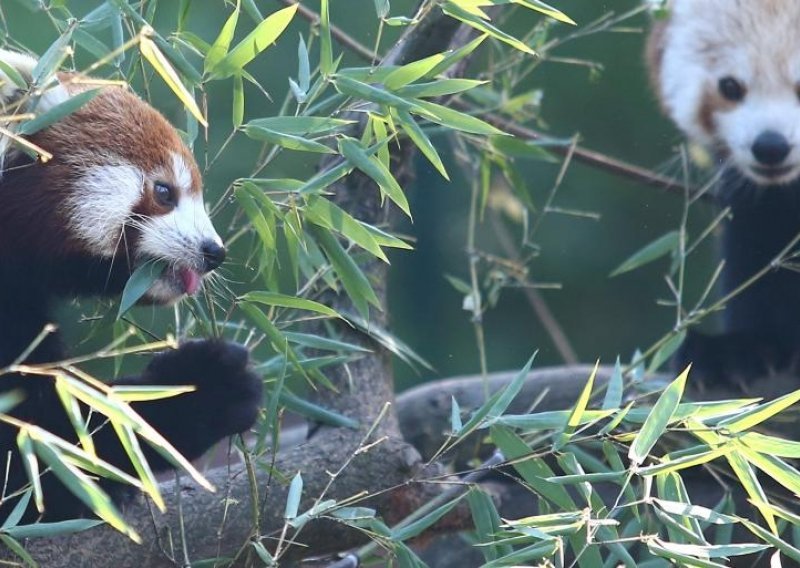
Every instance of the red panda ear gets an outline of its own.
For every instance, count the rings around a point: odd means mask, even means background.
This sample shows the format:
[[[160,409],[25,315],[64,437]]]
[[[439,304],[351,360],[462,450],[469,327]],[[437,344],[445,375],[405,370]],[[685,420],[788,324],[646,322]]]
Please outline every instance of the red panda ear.
[[[651,85],[655,93],[657,93],[661,106],[665,108],[663,94],[661,86],[661,69],[667,34],[669,25],[669,20],[661,19],[652,23],[651,29],[647,39],[645,51],[645,60],[649,74]]]

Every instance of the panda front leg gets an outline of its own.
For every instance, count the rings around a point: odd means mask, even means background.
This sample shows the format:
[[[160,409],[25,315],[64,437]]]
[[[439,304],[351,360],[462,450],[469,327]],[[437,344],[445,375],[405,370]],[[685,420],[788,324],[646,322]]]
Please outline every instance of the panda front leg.
[[[247,349],[238,344],[220,340],[199,340],[184,343],[176,349],[156,355],[140,376],[126,378],[114,383],[122,385],[190,385],[195,387],[195,391],[159,400],[132,403],[132,407],[185,457],[192,460],[201,456],[216,443],[229,436],[244,432],[253,425],[262,406],[262,381],[249,367],[249,357]],[[146,456],[155,470],[168,469],[169,465],[157,452],[149,451]],[[108,456],[109,460],[115,463],[128,461],[126,456]]]

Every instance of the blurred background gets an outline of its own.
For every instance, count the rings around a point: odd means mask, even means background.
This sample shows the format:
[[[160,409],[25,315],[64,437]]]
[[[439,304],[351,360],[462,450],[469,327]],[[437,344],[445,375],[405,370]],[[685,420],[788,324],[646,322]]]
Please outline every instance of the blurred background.
[[[551,205],[592,214],[580,216],[551,213],[544,217],[534,242],[539,253],[529,265],[529,281],[557,285],[540,291],[581,361],[612,363],[618,355],[627,362],[636,348],[645,349],[674,325],[675,309],[656,305],[669,294],[663,276],[669,266],[666,259],[612,279],[608,274],[640,247],[678,226],[684,201],[679,197],[573,161]],[[580,145],[667,175],[681,175],[675,152],[682,138],[662,115],[650,90],[642,55],[647,18],[641,14],[610,31],[572,40],[553,51],[515,91],[541,90],[542,96],[535,127],[556,138],[579,137]],[[453,181],[446,183],[425,160],[417,160],[417,179],[410,191],[414,221],[401,227],[401,232],[416,240],[416,250],[391,253],[390,307],[392,331],[433,366],[436,372],[416,371],[399,362],[395,369],[400,390],[432,378],[478,372],[480,367],[471,313],[463,309],[464,294],[454,288],[444,275],[468,280],[469,260],[465,250],[471,187],[448,149],[442,153]],[[538,349],[537,367],[564,363],[521,288],[505,288],[483,319],[489,371],[519,368]],[[206,168],[206,196],[212,204],[233,179],[249,175],[247,169],[256,160],[257,145],[237,135],[220,160],[213,156],[231,132],[231,91],[228,83],[212,83],[206,96],[211,126],[207,141],[199,140],[195,147],[202,166]],[[276,114],[288,88],[287,77],[297,76],[297,38],[308,35],[308,23],[298,17],[277,43],[247,68],[263,85],[272,99],[248,84],[245,120]],[[0,12],[13,44],[41,54],[58,35],[35,0],[1,0]],[[331,0],[333,23],[367,46],[375,46],[378,29],[373,0]],[[207,42],[212,42],[232,7],[220,1],[194,0],[186,27]],[[620,14],[637,6],[637,0],[612,1],[554,0],[555,5],[584,27],[609,12]],[[103,342],[87,332],[86,323],[109,307],[85,304],[64,307],[62,319],[74,343],[82,353]],[[542,208],[554,184],[561,164],[530,161],[522,165],[523,178],[537,208]],[[186,124],[183,107],[157,79],[138,74],[131,79],[139,92],[149,92],[151,100],[179,127]],[[263,175],[276,178],[310,176],[314,170],[314,160],[288,152]],[[711,246],[704,247],[692,260],[688,274],[689,298],[696,297],[711,269]],[[252,283],[242,251],[234,247],[227,265],[228,277],[240,293]],[[507,256],[488,215],[476,234],[476,247],[490,255]],[[504,25],[520,36],[536,22],[538,17],[522,11]],[[157,14],[165,33],[175,28],[175,2],[161,1]],[[169,311],[138,308],[137,319],[158,326],[172,317]],[[711,216],[709,206],[693,206],[689,224],[695,235]],[[391,0],[391,16],[409,16],[417,0]],[[522,225],[501,213],[498,218],[517,244],[521,241]],[[81,0],[65,3],[79,17],[101,3]],[[384,52],[402,30],[385,26],[379,50]],[[228,204],[214,221],[223,233],[235,204]],[[275,0],[257,0],[262,13],[271,13],[283,5]],[[79,68],[95,59],[94,55],[78,49],[75,62]],[[364,65],[354,55],[347,53],[343,65]],[[554,35],[575,32],[567,25],[556,25]],[[302,5],[318,10],[318,0],[302,0]]]

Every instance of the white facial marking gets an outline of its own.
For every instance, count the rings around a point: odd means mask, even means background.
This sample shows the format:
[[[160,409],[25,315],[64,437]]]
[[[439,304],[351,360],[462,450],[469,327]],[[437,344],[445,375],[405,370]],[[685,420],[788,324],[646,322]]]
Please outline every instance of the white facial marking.
[[[176,153],[172,153],[172,162],[174,178],[176,181],[179,189],[184,192],[188,192],[192,186],[192,177],[190,169],[182,156]]]
[[[73,234],[85,243],[89,251],[100,256],[113,257],[120,244],[121,232],[133,208],[142,197],[144,178],[142,171],[131,165],[97,165],[89,168],[83,176],[75,182],[74,191],[68,195],[64,204],[69,227]]]
[[[201,247],[204,242],[211,241],[221,246],[223,241],[216,232],[207,213],[201,196],[184,194],[179,198],[177,207],[168,214],[152,217],[143,221],[141,227],[141,237],[138,251],[140,255],[163,259],[187,265],[198,270],[202,270],[203,262]]]

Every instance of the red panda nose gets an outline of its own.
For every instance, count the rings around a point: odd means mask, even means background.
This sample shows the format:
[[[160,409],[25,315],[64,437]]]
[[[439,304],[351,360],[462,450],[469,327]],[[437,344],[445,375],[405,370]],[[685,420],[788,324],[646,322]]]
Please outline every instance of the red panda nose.
[[[791,151],[791,147],[787,139],[781,134],[774,131],[768,130],[761,133],[755,140],[751,148],[752,154],[759,163],[765,166],[776,166],[782,163]]]
[[[203,256],[205,272],[209,272],[219,267],[224,261],[226,257],[226,249],[218,243],[209,240],[202,243],[201,248],[201,252]]]

